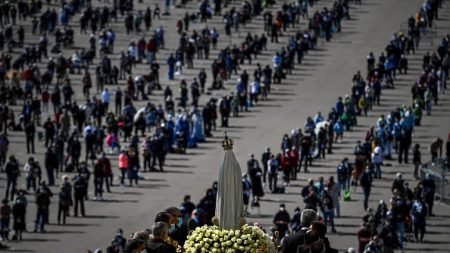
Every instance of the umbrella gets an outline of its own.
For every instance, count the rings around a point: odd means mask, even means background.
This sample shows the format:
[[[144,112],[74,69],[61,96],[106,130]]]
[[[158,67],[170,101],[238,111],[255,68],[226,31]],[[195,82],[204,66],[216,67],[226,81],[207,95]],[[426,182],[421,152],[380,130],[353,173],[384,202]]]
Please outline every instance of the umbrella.
[[[139,118],[140,114],[141,114],[145,113],[146,107],[142,107],[144,108],[139,109],[136,114],[135,114],[133,119],[135,123]]]
[[[8,71],[6,75],[8,79],[12,79],[14,76],[20,80],[21,78],[22,80],[22,72],[15,70],[11,70],[9,71]]]
[[[330,123],[326,121],[322,121],[322,122],[317,123],[315,129],[315,133],[317,136],[319,132],[321,127],[324,127],[322,128],[327,129],[329,124]]]

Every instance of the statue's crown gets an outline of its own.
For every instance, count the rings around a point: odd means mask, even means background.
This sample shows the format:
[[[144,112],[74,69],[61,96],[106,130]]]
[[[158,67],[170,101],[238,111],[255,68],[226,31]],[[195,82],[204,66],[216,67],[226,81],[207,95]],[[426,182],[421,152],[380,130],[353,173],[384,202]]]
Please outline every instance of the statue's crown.
[[[227,134],[225,132],[225,136],[223,141],[222,142],[222,148],[225,150],[231,150],[233,147],[233,140],[228,138]]]

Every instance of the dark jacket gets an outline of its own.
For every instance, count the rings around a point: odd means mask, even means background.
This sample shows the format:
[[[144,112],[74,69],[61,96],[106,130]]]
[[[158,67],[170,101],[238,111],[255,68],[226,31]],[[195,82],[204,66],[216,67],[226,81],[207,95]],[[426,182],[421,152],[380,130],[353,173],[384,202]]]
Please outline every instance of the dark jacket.
[[[154,239],[150,240],[148,245],[146,248],[147,253],[176,253],[175,249],[171,246],[165,242],[159,239]]]
[[[304,238],[306,234],[307,229],[301,229],[301,230],[285,238],[283,242],[282,249],[281,253],[290,253],[297,252],[297,250],[298,246],[303,245],[304,241]]]

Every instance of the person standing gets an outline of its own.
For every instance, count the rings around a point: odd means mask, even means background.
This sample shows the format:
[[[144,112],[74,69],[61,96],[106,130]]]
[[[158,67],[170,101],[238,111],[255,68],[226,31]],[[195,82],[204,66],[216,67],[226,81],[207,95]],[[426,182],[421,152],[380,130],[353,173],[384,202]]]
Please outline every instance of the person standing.
[[[420,196],[418,196],[413,205],[411,210],[412,220],[414,228],[414,234],[416,241],[418,241],[422,242],[425,234],[426,228],[426,216],[428,212],[426,205]],[[420,240],[418,235],[419,234],[420,231]]]
[[[75,200],[74,209],[74,217],[78,217],[78,206],[80,206],[80,208],[81,214],[84,218],[85,214],[84,200],[87,194],[86,193],[87,187],[87,183],[84,177],[83,177],[79,172],[74,181],[73,187],[74,189],[74,202]]]
[[[263,166],[263,185],[267,184],[266,183],[268,168],[269,167],[268,162],[272,154],[269,147],[266,147],[264,152],[261,157],[261,161]]]
[[[102,164],[103,169],[104,173],[104,177],[106,186],[107,192],[111,192],[110,187],[114,186],[113,185],[113,175],[111,167],[111,163],[109,159],[106,156],[104,152],[103,153],[102,151],[101,156],[98,160],[99,163]]]
[[[28,201],[27,200],[25,196],[23,191],[19,191],[15,202],[12,207],[13,223],[13,228],[15,232],[14,236],[19,240],[22,240],[22,234],[26,229],[26,209]]]
[[[120,185],[123,191],[125,183],[125,176],[127,172],[129,164],[128,160],[128,156],[125,150],[122,150],[120,154],[118,160],[120,161],[118,162],[120,173]]]
[[[103,184],[105,176],[104,171],[103,164],[98,161],[97,162],[94,166],[94,172],[93,170],[94,178],[93,176],[94,184],[94,200],[103,200]]]
[[[391,218],[385,220],[385,224],[381,230],[379,234],[380,237],[383,241],[383,252],[386,253],[394,253],[394,249],[398,247],[399,243],[399,242],[396,231]]]
[[[300,222],[301,228],[299,231],[288,236],[283,240],[281,253],[287,253],[296,252],[296,250],[298,246],[303,244],[304,240],[305,237],[310,226],[312,222],[317,221],[318,219],[316,211],[310,209],[306,209],[302,211],[300,218]]]
[[[52,148],[48,148],[46,153],[45,156],[45,165],[48,179],[49,185],[49,186],[53,186],[55,185],[54,172],[58,167],[58,162],[57,155],[53,152]]]
[[[367,223],[365,221],[361,226],[361,227],[357,234],[358,242],[358,253],[363,253],[367,244],[371,241],[372,235],[372,233]]]
[[[329,180],[327,185],[329,194],[331,197],[333,201],[333,205],[336,210],[336,216],[339,217],[340,217],[340,204],[339,202],[341,194],[341,189],[338,183],[336,183],[334,177],[330,175]]]
[[[173,54],[170,54],[169,58],[167,59],[168,71],[168,80],[174,80],[175,67],[176,61],[176,60]]]
[[[6,188],[5,199],[8,199],[9,196],[11,201],[14,199],[14,195],[16,192],[16,188],[17,180],[20,175],[20,171],[18,162],[15,157],[14,155],[13,155],[9,157],[9,161],[8,161],[5,166],[6,180],[7,178]]]
[[[291,169],[291,179],[293,180],[297,180],[298,165],[299,157],[299,153],[296,147],[297,146],[292,146],[292,148],[288,153],[290,159]]]
[[[371,155],[371,159],[373,164],[374,164],[375,170],[375,178],[381,178],[381,173],[382,175],[381,169],[381,165],[383,162],[383,154],[381,146],[377,145]]]
[[[430,216],[434,216],[433,212],[432,211],[434,203],[434,199],[436,187],[436,185],[430,174],[427,173],[425,179],[421,181],[422,185],[423,185],[422,196],[425,200],[428,206],[428,215]]]
[[[368,208],[368,202],[371,190],[372,182],[373,181],[369,166],[366,166],[366,168],[365,172],[362,173],[360,180],[360,184],[363,189],[364,197],[364,210],[367,210]]]
[[[2,201],[2,205],[0,208],[0,224],[1,234],[2,240],[9,240],[9,228],[11,212],[11,207],[9,204],[9,203],[8,199],[3,199]]]
[[[249,174],[252,187],[252,194],[253,196],[252,203],[258,203],[260,198],[264,196],[264,192],[262,184],[262,172],[256,159],[255,158],[256,165],[252,166],[249,171],[250,174]]]
[[[31,149],[31,153],[35,154],[35,136],[36,130],[34,125],[32,121],[31,121],[27,123],[25,127],[26,142],[27,148],[27,153],[29,154]]]
[[[280,232],[279,233],[279,239],[280,239],[284,238],[289,229],[290,216],[286,209],[285,210],[285,205],[283,202],[280,206],[279,210],[275,215],[273,221],[274,225],[275,223],[276,231]]]
[[[166,242],[169,237],[168,225],[164,222],[156,222],[152,227],[152,234],[153,236],[146,247],[146,251],[148,252],[163,253],[176,253],[175,248],[170,245]]]
[[[39,231],[43,233],[45,232],[45,228],[44,230],[45,225],[48,221],[48,214],[49,210],[51,193],[46,186],[45,181],[43,181],[39,189],[36,194],[36,199],[37,211],[35,223],[35,227],[34,231],[35,233]]]
[[[308,162],[310,155],[310,151],[312,144],[312,139],[310,134],[308,133],[307,133],[302,137],[301,142],[301,149],[300,156],[299,169],[301,169],[302,164],[304,161],[304,169],[305,173],[308,173],[307,166],[308,168]]]
[[[323,219],[324,219],[324,223],[327,227],[328,223],[330,223],[332,230],[332,232],[336,233],[336,231],[334,225],[334,205],[333,200],[330,194],[329,195],[329,191],[328,187],[325,187],[323,191],[322,190],[321,205],[320,203]]]
[[[420,165],[421,165],[421,158],[420,145],[418,144],[417,143],[414,147],[413,154],[414,172],[414,177],[417,181],[419,178],[419,173],[418,173]]]
[[[60,189],[60,191],[58,195],[59,196],[58,207],[58,214],[57,221],[59,226],[61,223],[61,214],[62,216],[62,224],[65,225],[66,223],[66,217],[69,211],[70,203],[71,198],[70,200],[71,194],[70,196],[71,191],[71,188],[69,188],[70,190],[70,192],[67,192],[67,189],[63,184]]]
[[[250,195],[251,195],[252,185],[249,179],[247,174],[244,174],[242,180],[243,196],[244,210],[244,214],[247,215],[249,214],[248,210]]]
[[[268,167],[268,174],[269,188],[271,192],[275,192],[275,191],[277,187],[277,182],[279,166],[279,162],[272,153],[270,156],[270,158],[267,163]]]

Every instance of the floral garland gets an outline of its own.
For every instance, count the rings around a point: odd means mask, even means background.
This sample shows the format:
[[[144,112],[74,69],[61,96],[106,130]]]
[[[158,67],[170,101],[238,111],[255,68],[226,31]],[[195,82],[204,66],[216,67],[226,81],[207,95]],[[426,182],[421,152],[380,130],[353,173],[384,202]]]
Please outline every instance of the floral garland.
[[[229,230],[221,229],[215,225],[198,227],[188,235],[187,240],[184,245],[184,252],[189,253],[207,252],[220,253],[277,253],[270,237],[257,227],[251,226],[246,224],[239,229],[233,230]]]

